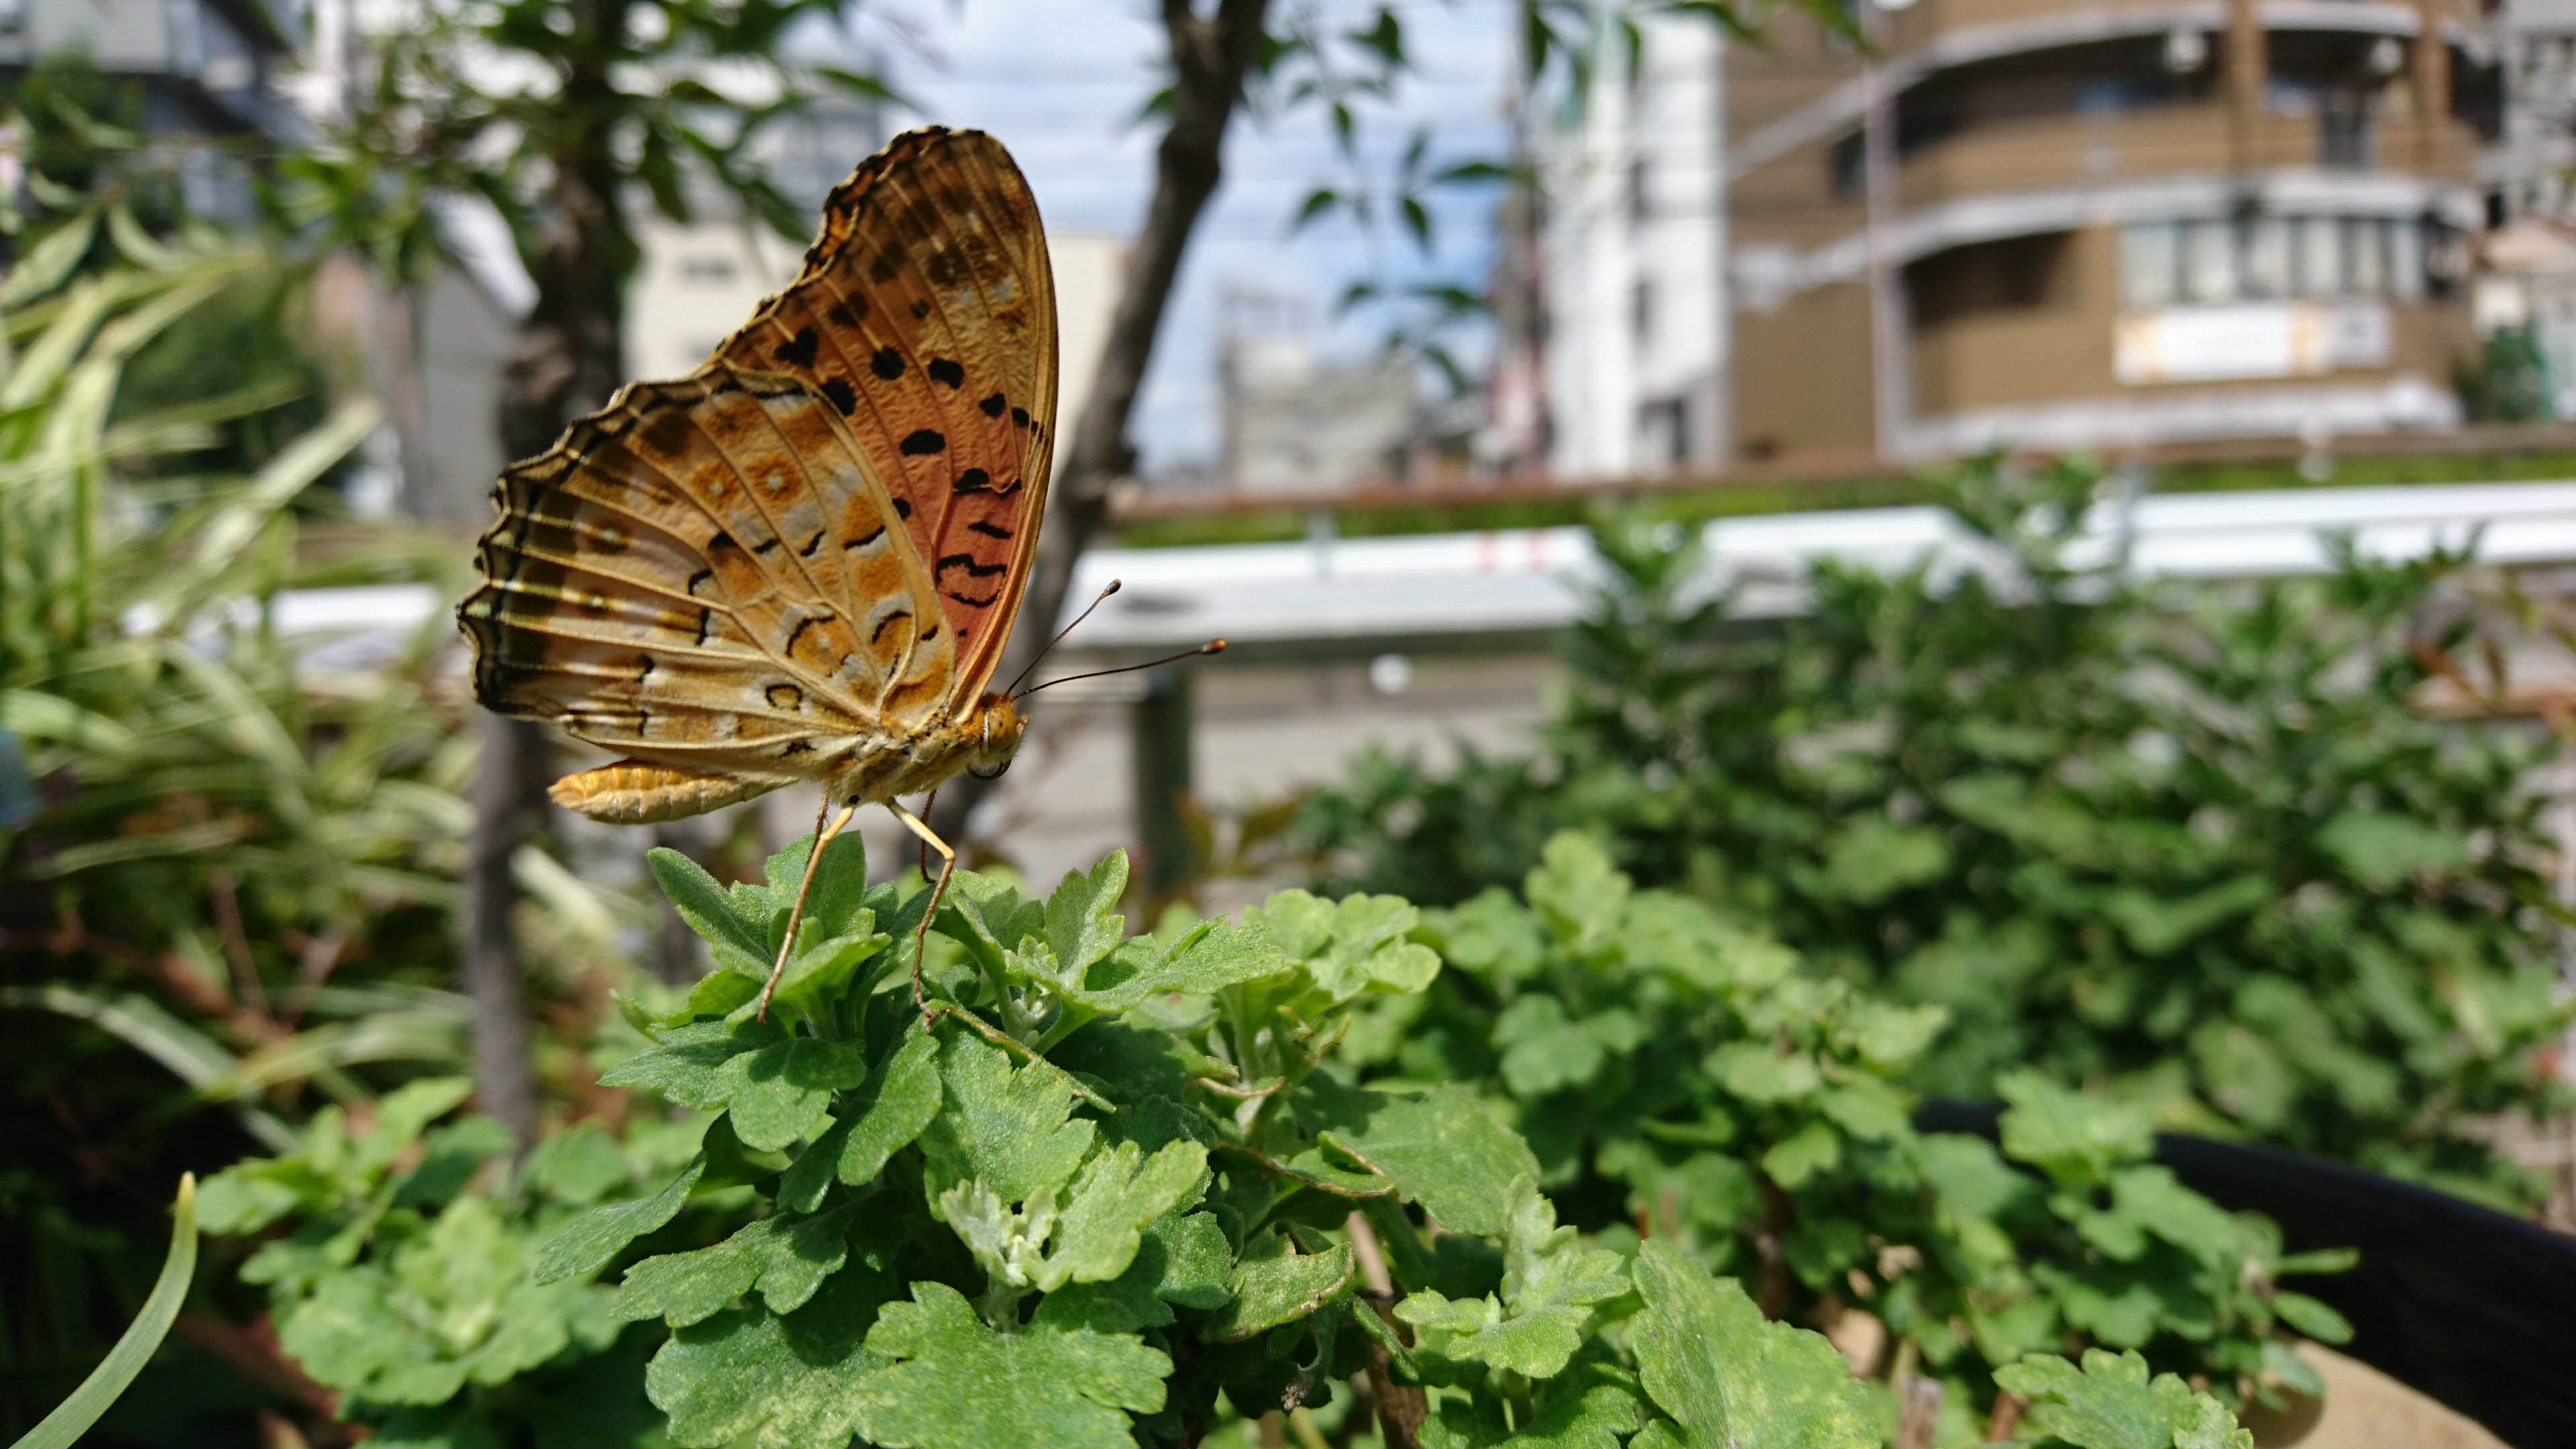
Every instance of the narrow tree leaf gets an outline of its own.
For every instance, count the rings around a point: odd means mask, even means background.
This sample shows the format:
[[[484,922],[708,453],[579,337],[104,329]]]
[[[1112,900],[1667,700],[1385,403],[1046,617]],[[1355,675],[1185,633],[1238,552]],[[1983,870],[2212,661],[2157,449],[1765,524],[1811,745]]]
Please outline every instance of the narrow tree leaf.
[[[632,1242],[666,1225],[675,1217],[706,1168],[703,1155],[660,1191],[649,1198],[594,1209],[577,1219],[542,1247],[537,1257],[532,1280],[541,1284],[596,1272]]]

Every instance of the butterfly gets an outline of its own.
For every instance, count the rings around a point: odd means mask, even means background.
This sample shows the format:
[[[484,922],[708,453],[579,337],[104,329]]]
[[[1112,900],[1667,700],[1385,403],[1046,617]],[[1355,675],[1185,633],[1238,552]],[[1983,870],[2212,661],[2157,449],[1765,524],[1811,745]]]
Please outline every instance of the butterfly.
[[[1007,767],[1026,730],[1013,700],[986,689],[1005,648],[1032,568],[1048,484],[1058,369],[1054,283],[1039,215],[1025,178],[990,135],[932,127],[900,135],[831,194],[798,276],[685,378],[630,384],[540,455],[507,468],[492,494],[500,517],[479,542],[480,585],[459,605],[478,701],[503,715],[546,722],[622,758],[554,783],[556,803],[605,822],[648,823],[695,815],[807,780],[824,785],[823,814],[761,1012],[783,972],[823,848],[863,803],[882,803],[943,858],[924,928],[954,868],[955,852],[895,797],[927,792],[966,768],[988,777]]]

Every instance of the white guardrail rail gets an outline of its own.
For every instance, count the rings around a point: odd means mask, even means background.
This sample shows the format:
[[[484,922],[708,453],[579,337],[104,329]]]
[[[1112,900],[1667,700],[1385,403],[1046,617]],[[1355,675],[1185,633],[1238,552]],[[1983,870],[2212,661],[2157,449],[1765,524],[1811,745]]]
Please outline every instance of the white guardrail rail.
[[[1551,634],[1576,618],[1602,568],[1584,530],[1573,527],[1283,543],[1092,551],[1081,561],[1066,617],[1114,577],[1125,586],[1068,644],[1090,655],[1166,652],[1219,636],[1254,654],[1347,658],[1383,650],[1491,647]],[[2210,580],[2318,572],[2330,565],[2329,537],[2348,534],[2365,556],[2394,560],[2473,544],[2481,561],[2518,567],[2576,563],[2576,481],[2161,495],[2097,506],[2088,522],[2086,549],[2098,560],[2125,541],[2133,571]],[[1739,614],[1780,617],[1803,607],[1803,578],[1810,564],[1827,557],[1892,570],[1932,557],[1935,570],[1994,570],[1996,553],[1944,510],[1924,505],[1726,519],[1704,526],[1710,588],[1734,587]],[[329,635],[310,660],[318,668],[360,668],[382,658],[431,615],[452,607],[425,587],[368,587],[293,592],[277,601],[276,626],[286,634]]]

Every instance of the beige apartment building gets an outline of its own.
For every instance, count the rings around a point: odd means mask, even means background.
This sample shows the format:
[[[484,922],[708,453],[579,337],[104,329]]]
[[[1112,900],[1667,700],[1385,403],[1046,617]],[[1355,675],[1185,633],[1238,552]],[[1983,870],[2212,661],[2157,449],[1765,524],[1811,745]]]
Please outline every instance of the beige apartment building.
[[[2457,425],[2453,369],[2473,345],[2464,281],[2468,235],[2484,222],[2478,152],[2496,133],[2499,88],[2477,0],[1931,0],[1888,9],[1861,0],[1874,56],[1802,17],[1781,17],[1768,47],[1728,46],[1723,68],[1730,343],[1728,450],[1735,459],[1953,454],[1991,445],[2107,448],[2192,440],[2370,435]]]

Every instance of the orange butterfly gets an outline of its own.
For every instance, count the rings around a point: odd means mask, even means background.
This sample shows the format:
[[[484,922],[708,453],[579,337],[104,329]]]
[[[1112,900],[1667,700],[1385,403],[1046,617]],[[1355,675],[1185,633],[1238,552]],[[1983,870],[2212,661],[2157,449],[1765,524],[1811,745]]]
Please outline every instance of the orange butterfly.
[[[1034,558],[1048,481],[1058,370],[1054,285],[1041,223],[1027,184],[1002,145],[983,133],[927,128],[899,137],[833,192],[797,279],[684,379],[630,385],[541,455],[505,470],[493,495],[501,518],[480,541],[481,584],[459,607],[480,703],[507,716],[544,721],[626,758],[555,782],[554,801],[602,821],[643,824],[697,814],[809,779],[826,787],[816,840],[761,1011],[783,970],[823,847],[865,802],[883,803],[944,860],[930,910],[954,867],[955,852],[895,797],[931,790],[963,769],[996,774],[1016,753],[1026,724],[1011,700],[985,690],[1010,634]]]

